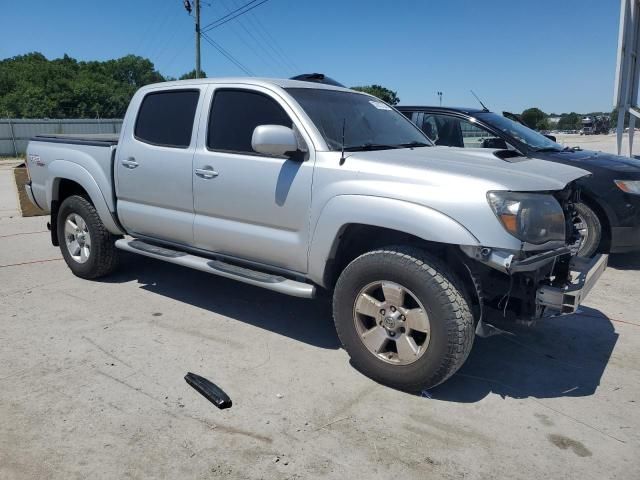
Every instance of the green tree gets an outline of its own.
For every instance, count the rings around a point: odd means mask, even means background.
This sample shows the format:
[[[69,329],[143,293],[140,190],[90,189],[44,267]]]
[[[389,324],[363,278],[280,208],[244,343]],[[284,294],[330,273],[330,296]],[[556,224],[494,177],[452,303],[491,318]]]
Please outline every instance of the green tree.
[[[542,120],[546,119],[547,115],[544,112],[537,108],[530,108],[523,111],[521,115],[522,121],[528,126],[533,129],[536,129],[538,125]]]
[[[558,123],[557,127],[561,130],[576,130],[581,128],[581,115],[572,111],[571,113],[567,114],[562,114]]]
[[[375,96],[379,98],[387,103],[391,105],[396,105],[400,102],[400,98],[397,96],[397,92],[391,90],[376,84],[371,84],[373,85],[350,87],[354,90],[364,92]]]
[[[106,117],[117,118],[123,116],[130,100],[137,89],[150,83],[164,81],[164,77],[157,71],[149,60],[138,56],[130,55],[117,59],[100,62],[96,61],[80,62],[66,55],[61,58],[49,60],[40,53],[36,52],[5,59],[0,61],[0,115],[12,117],[31,118],[45,117],[52,118],[85,118]]]
[[[179,79],[180,80],[195,79],[196,77],[196,73],[195,69],[192,70],[180,76]],[[206,72],[202,70],[201,70],[200,74],[200,78],[206,78],[207,76]]]
[[[540,131],[543,130],[548,130],[550,129],[549,125],[549,121],[545,118],[542,118],[536,125],[536,129]]]

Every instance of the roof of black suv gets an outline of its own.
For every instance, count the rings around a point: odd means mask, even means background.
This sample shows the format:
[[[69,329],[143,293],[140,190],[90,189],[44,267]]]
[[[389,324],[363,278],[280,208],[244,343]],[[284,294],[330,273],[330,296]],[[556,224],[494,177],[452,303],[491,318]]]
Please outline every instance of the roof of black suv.
[[[460,113],[471,114],[481,113],[485,113],[488,111],[483,109],[475,108],[449,107],[427,106],[420,106],[403,105],[395,107],[402,112],[404,110],[409,111],[423,111],[423,110]]]

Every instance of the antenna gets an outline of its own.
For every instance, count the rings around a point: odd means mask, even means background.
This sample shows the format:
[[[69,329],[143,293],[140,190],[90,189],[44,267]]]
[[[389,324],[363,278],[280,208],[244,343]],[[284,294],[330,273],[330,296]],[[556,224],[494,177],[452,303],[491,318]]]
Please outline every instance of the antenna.
[[[346,118],[343,118],[342,133],[342,134],[341,155],[339,163],[339,165],[343,165],[346,159],[345,156],[345,136]]]
[[[470,91],[472,94],[481,105],[486,112],[489,112],[489,110],[483,103],[480,99],[473,91],[474,90],[470,90]]]

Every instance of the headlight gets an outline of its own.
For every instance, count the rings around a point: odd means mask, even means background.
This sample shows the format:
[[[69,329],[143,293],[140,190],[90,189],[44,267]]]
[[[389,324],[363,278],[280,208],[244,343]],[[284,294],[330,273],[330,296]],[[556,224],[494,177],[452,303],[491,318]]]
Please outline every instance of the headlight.
[[[536,244],[541,244],[551,241],[565,241],[565,219],[563,210],[558,201],[552,196],[548,194],[499,191],[494,191],[487,194],[488,201],[496,215],[506,230],[521,241]]]
[[[620,189],[626,193],[640,195],[640,181],[636,180],[613,180],[618,187]]]

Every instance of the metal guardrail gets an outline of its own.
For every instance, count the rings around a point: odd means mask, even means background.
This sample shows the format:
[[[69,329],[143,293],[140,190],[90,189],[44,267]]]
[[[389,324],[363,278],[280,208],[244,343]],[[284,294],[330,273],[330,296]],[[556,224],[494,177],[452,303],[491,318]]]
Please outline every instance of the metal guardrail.
[[[80,134],[119,133],[122,125],[122,119],[18,119],[0,118],[0,156],[17,156],[25,153],[28,141],[31,137],[41,134]]]

